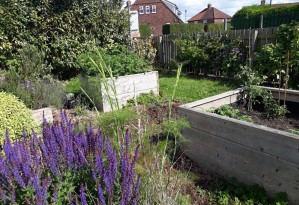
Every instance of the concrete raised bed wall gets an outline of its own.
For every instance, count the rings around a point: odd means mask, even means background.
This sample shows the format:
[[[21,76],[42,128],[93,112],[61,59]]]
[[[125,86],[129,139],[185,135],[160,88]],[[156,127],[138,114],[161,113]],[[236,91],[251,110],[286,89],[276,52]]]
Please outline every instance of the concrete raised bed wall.
[[[240,89],[181,106],[178,109],[179,115],[186,118],[190,121],[191,128],[183,130],[183,135],[189,140],[181,146],[186,154],[201,167],[228,178],[234,177],[247,184],[258,184],[266,189],[269,195],[272,196],[277,192],[287,192],[290,204],[299,205],[299,136],[294,134],[234,119],[207,112],[201,109],[208,109],[212,107],[216,107],[234,102],[239,98],[242,90]],[[299,93],[295,91],[288,91],[293,98],[294,93]]]
[[[121,107],[125,105],[126,105],[127,101],[142,93],[150,93],[151,91],[155,94],[159,94],[159,90],[158,73],[157,71],[152,71],[154,72],[149,72],[138,74],[123,76],[116,78],[115,77],[115,82],[117,97],[118,102]],[[107,112],[111,111],[111,107],[107,97],[107,93],[105,89],[104,90],[104,85],[102,85],[101,93],[103,100],[103,112]],[[112,84],[112,80],[108,79],[109,86],[110,88],[109,95],[115,99],[114,95],[111,88],[113,86]]]

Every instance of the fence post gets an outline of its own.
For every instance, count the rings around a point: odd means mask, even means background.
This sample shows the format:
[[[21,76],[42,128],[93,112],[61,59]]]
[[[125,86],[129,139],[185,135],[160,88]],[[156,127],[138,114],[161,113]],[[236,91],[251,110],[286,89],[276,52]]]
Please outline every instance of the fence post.
[[[224,31],[227,31],[227,19],[224,19]]]
[[[262,14],[260,17],[260,28],[263,28],[263,24],[264,18]]]

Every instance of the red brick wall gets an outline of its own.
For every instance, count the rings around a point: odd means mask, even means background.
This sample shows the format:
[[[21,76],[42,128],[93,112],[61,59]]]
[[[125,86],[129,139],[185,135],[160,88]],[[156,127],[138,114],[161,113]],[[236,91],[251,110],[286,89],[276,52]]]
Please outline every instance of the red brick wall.
[[[152,28],[152,34],[155,35],[161,35],[162,33],[162,28],[164,24],[169,23],[178,23],[180,22],[179,18],[175,15],[166,7],[164,3],[161,2],[142,4],[136,5],[134,4],[131,6],[131,10],[138,10],[139,24],[150,24]],[[151,10],[149,14],[146,14],[146,6],[150,6],[150,10],[152,7],[152,5],[156,5],[156,13],[152,13],[152,10]],[[140,5],[144,7],[144,14],[139,14],[139,9]]]

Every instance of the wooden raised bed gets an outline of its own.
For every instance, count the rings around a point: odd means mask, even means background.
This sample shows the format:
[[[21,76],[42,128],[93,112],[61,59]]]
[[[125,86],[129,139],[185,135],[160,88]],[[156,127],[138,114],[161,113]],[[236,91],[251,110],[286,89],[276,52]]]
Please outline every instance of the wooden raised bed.
[[[279,192],[287,192],[290,204],[299,205],[299,135],[297,135],[259,125],[253,124],[207,112],[203,109],[215,108],[225,104],[235,103],[241,97],[242,89],[239,89],[191,103],[183,105],[178,108],[179,115],[186,118],[190,121],[191,127],[182,131],[188,141],[181,146],[188,156],[203,168],[219,174],[227,178],[235,177],[240,181],[249,184],[257,184],[265,188],[269,195],[272,196]],[[287,90],[287,101],[299,102],[299,91]],[[278,96],[278,89],[270,89],[274,97]]]

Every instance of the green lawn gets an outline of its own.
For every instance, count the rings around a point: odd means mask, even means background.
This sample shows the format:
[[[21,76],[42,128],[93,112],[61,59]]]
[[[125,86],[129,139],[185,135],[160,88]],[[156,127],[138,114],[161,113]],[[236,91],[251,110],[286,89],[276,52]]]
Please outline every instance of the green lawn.
[[[225,92],[236,88],[236,87],[224,81],[216,81],[205,79],[198,79],[182,76],[184,77],[180,77],[180,78],[176,92],[175,97],[175,101],[188,102],[190,102],[202,99],[211,96]],[[160,76],[159,80],[160,86],[160,95],[163,97],[167,97],[167,98],[171,97],[173,91],[173,87],[175,83],[176,79],[176,77],[170,77]]]

